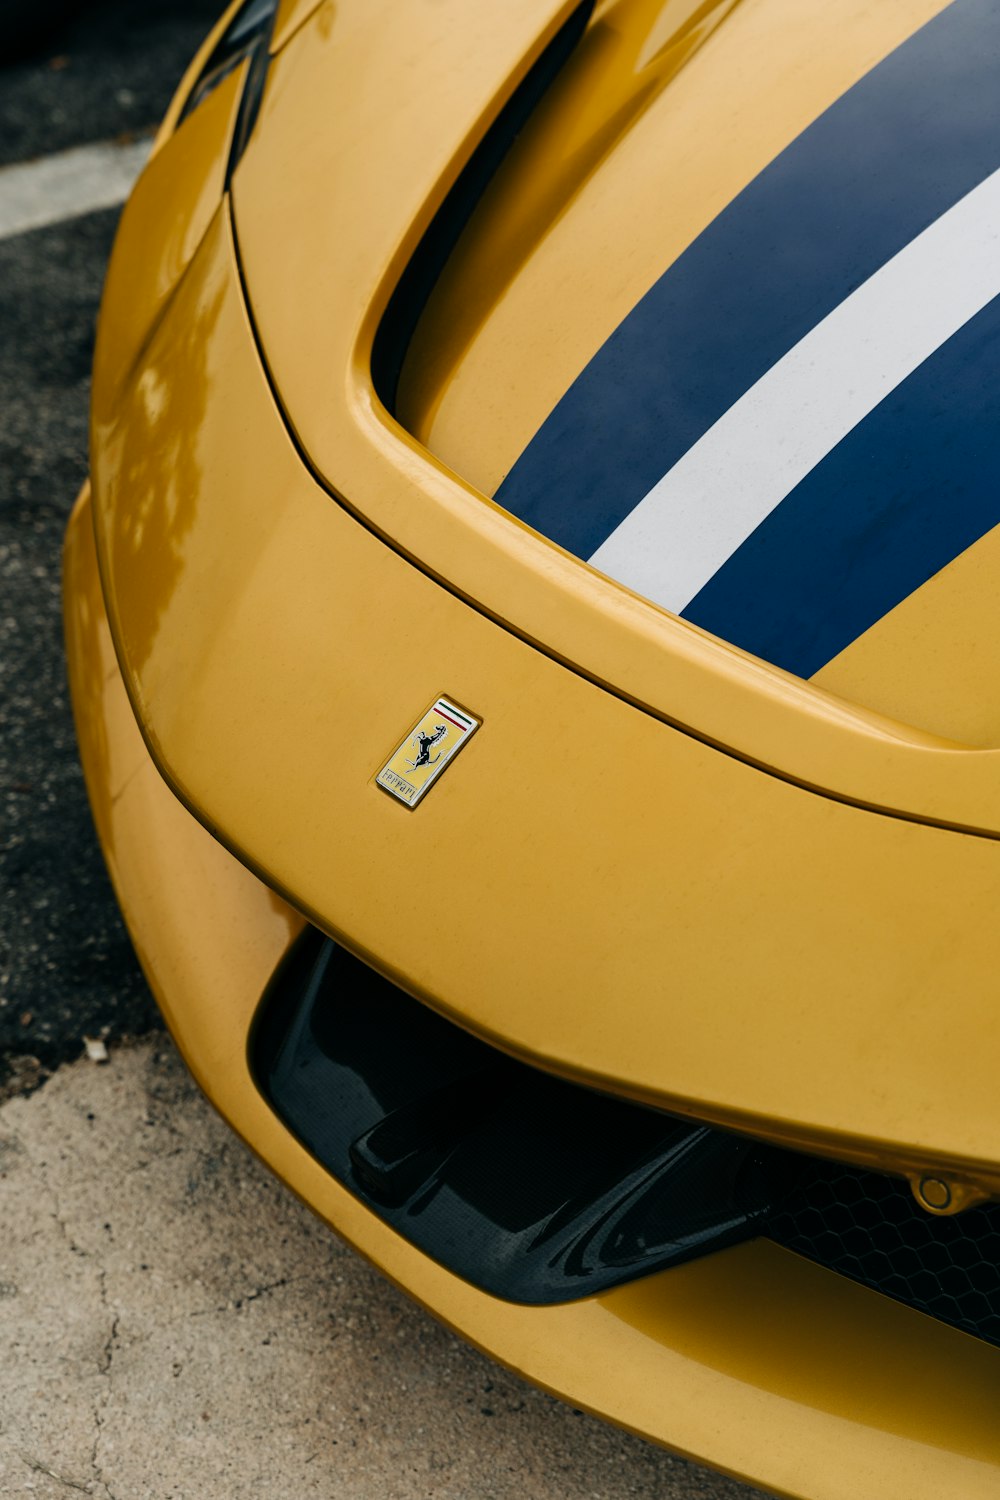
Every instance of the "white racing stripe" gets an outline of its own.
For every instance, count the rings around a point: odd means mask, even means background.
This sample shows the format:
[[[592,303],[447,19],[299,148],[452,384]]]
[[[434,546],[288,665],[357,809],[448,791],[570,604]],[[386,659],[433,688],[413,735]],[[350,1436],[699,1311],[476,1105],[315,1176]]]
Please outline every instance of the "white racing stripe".
[[[778,504],[887,395],[1000,292],[1000,171],[992,174],[906,246],[819,323],[731,407],[654,486],[589,559],[594,566],[667,609],[679,613]]]
[[[151,140],[143,139],[125,144],[109,142],[86,145],[30,162],[20,163],[0,168],[0,240],[30,230],[123,203],[150,154]]]

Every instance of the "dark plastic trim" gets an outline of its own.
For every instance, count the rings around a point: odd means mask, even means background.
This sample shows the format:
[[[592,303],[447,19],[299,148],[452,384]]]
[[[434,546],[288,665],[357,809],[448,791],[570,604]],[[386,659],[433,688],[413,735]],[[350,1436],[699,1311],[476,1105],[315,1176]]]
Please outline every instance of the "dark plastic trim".
[[[514,1301],[538,1305],[576,1299],[759,1235],[988,1343],[1000,1345],[1000,1203],[983,1203],[949,1218],[924,1213],[902,1179],[776,1148],[602,1095],[514,1061],[411,998],[310,928],[279,967],[258,1011],[249,1044],[251,1071],[277,1114],[322,1164],[376,1214],[424,1252],[482,1289]]]
[[[262,1004],[250,1043],[250,1063],[259,1087],[278,1115],[326,1169],[413,1244],[460,1276],[497,1296],[528,1304],[554,1303],[585,1296],[755,1236],[800,1170],[800,1159],[746,1138],[696,1125],[556,1079],[496,1051],[409,997],[310,928],[278,971]]]

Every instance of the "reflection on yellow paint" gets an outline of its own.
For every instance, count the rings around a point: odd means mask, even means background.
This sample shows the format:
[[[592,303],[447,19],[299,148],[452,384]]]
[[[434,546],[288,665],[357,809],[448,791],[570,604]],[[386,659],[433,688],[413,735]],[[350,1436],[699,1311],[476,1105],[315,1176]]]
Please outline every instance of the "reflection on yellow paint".
[[[143,596],[142,605],[131,612],[132,619],[143,623],[130,637],[130,652],[134,668],[141,668],[149,656],[164,608],[181,573],[185,539],[193,523],[201,488],[201,466],[193,435],[200,430],[212,393],[209,353],[222,302],[222,286],[215,286],[188,317],[171,318],[137,372],[134,398],[121,408],[126,418],[114,440],[122,446],[113,504],[105,514],[109,523],[109,541],[119,592],[132,591]]]
[[[440,293],[430,303],[404,370],[398,405],[403,422],[415,431],[431,422],[439,366],[461,359],[458,338],[470,343],[502,293],[635,122],[739,3],[733,0],[610,0],[599,7],[572,57],[539,104],[485,195],[463,245],[462,306],[459,324],[436,317],[436,301],[448,301],[449,279],[446,271]]]
[[[841,95],[943,7],[948,0],[842,0],[836,5],[789,0],[694,4],[685,0],[608,0],[527,124],[480,202],[426,307],[404,366],[398,403],[399,418],[427,447],[486,494],[491,494],[578,373],[653,283],[746,185]]]

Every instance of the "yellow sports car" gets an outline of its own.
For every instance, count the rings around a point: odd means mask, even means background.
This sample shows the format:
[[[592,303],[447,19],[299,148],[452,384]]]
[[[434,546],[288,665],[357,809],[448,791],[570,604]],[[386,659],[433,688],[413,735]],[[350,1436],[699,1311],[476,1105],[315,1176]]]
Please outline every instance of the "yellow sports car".
[[[124,214],[108,275],[93,378],[92,477],[68,528],[65,595],[72,696],[96,824],[132,936],[177,1044],[212,1101],[281,1178],[389,1275],[459,1331],[534,1381],[648,1437],[789,1496],[968,1500],[1000,1493],[1000,9],[995,0],[251,0],[231,6],[189,70]]]

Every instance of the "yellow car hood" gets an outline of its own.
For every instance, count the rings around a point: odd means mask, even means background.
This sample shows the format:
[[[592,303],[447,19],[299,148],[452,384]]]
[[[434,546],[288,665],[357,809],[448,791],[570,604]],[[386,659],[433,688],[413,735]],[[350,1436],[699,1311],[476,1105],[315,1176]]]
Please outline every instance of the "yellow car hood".
[[[324,5],[275,59],[258,131],[234,181],[235,232],[249,306],[274,388],[307,461],[348,507],[423,569],[547,652],[654,714],[779,775],[856,803],[995,836],[1000,829],[1000,708],[992,562],[999,542],[979,516],[981,539],[942,569],[919,515],[912,521],[928,586],[896,581],[891,556],[846,626],[810,649],[800,617],[822,593],[840,613],[856,558],[848,536],[838,572],[815,581],[835,546],[822,530],[780,575],[789,595],[761,636],[720,609],[668,612],[629,567],[583,566],[593,541],[576,541],[576,520],[587,503],[572,486],[588,470],[602,505],[634,449],[667,426],[630,391],[606,415],[601,397],[622,383],[621,364],[599,372],[616,337],[736,205],[738,245],[746,209],[776,168],[842,109],[867,117],[855,98],[894,99],[893,70],[927,68],[952,9],[939,0],[830,8],[791,0],[602,3],[553,79],[531,82],[577,8],[533,2],[500,7]],[[401,278],[415,328],[399,379],[372,381],[372,351]],[[404,276],[427,237],[441,239],[439,212],[457,178],[473,212],[465,233],[409,288]],[[520,85],[533,91],[533,111],[497,172],[475,166],[475,151]],[[752,561],[738,597],[775,601],[779,589]],[[809,498],[829,514],[857,484],[832,476],[833,500]],[[858,494],[857,549],[879,526]],[[581,373],[596,387],[576,415],[560,416],[582,384]],[[778,216],[792,224],[798,199],[791,190]],[[487,183],[461,185],[469,160]],[[729,279],[747,278],[752,243]],[[926,503],[949,508],[955,501],[932,490]],[[943,64],[938,89],[956,86]],[[776,297],[791,273],[782,261]]]

